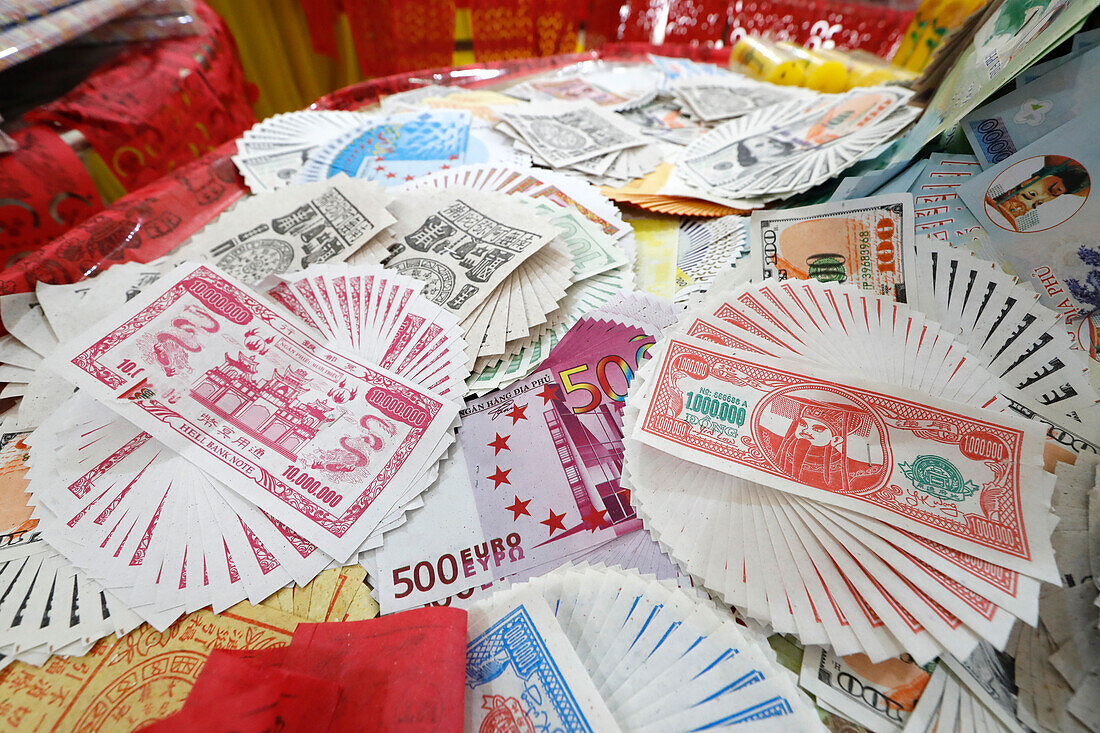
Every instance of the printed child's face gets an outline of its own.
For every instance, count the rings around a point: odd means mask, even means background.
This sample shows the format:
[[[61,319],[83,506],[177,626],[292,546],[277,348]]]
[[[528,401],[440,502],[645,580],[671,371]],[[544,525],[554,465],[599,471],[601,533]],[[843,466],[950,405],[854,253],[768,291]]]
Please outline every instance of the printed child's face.
[[[1048,175],[1032,180],[1018,190],[1010,197],[997,203],[999,208],[1013,218],[1021,216],[1029,211],[1066,193],[1066,186],[1060,177]]]

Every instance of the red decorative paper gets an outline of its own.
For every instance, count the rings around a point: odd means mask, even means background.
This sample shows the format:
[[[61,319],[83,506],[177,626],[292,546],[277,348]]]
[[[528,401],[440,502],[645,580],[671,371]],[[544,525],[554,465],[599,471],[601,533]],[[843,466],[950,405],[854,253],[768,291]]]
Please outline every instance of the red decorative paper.
[[[470,0],[472,39],[476,58],[480,61],[488,61],[560,54],[572,52],[576,47],[578,29],[584,6],[583,0]]]
[[[7,266],[26,253],[38,249],[102,209],[103,204],[95,186],[81,160],[55,131],[44,125],[33,125],[11,134],[19,146],[14,152],[0,155],[0,266]]]
[[[129,261],[147,262],[162,256],[189,237],[243,195],[247,190],[229,157],[236,152],[235,144],[230,142],[199,160],[191,163],[137,192],[124,197],[48,244],[34,251],[0,273],[0,295],[33,290],[36,282],[61,283],[75,282],[113,264]]]
[[[410,733],[459,730],[463,729],[467,622],[465,610],[449,608],[423,608],[364,621],[299,625],[286,652],[284,668],[308,675],[323,676],[335,682],[351,693],[341,697],[329,727],[329,733],[360,733],[368,720],[370,731]]]
[[[624,42],[667,43],[714,43],[722,39],[727,20],[727,10],[730,4],[727,0],[638,0],[627,4],[628,11],[620,28],[618,39]]]
[[[231,731],[235,733],[275,733],[281,731],[326,731],[342,692],[338,684],[318,676],[303,674],[280,666],[288,648],[282,647],[277,649],[240,651],[216,650],[212,651],[186,700],[184,707],[177,713],[140,729],[144,733],[192,733],[196,731]]]
[[[62,98],[26,114],[26,119],[51,122],[80,131],[128,191],[134,191],[174,169],[200,157],[249,128],[255,121],[250,104],[256,98],[255,87],[245,81],[232,37],[219,17],[200,0],[196,2],[196,12],[208,30],[204,35],[134,45]]]
[[[336,59],[339,54],[336,35],[336,26],[341,8],[340,0],[300,0],[304,12],[313,50],[320,54]]]
[[[450,63],[453,57],[455,39],[455,0],[346,0],[343,5],[350,25],[362,74],[366,77],[376,77],[446,65]]]

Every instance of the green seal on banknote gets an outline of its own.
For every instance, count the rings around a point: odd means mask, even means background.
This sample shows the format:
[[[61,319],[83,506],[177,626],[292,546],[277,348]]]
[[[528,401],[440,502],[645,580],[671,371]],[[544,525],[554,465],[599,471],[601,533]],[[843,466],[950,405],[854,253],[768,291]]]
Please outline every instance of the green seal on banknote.
[[[947,459],[934,455],[919,455],[910,463],[901,463],[899,467],[907,478],[913,483],[914,487],[940,499],[962,501],[978,490],[978,485],[972,481],[964,480],[960,471]]]

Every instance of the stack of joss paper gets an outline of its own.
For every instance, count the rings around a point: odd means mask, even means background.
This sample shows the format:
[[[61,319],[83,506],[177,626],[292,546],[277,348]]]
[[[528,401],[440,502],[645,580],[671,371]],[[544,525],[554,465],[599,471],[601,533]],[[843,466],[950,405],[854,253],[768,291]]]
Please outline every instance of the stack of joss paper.
[[[30,447],[29,491],[42,538],[82,572],[159,629],[183,614],[211,604],[217,612],[246,597],[256,604],[292,582],[302,586],[324,569],[382,541],[382,534],[404,522],[405,512],[420,505],[419,495],[435,480],[437,463],[453,440],[453,427],[465,385],[465,346],[457,329],[420,295],[421,282],[374,267],[313,268],[273,286],[277,296],[310,321],[306,322],[210,265],[185,263],[53,353],[46,364],[81,389],[25,439]]]
[[[563,296],[554,309],[550,311],[524,335],[510,337],[502,354],[484,344],[472,368],[471,391],[481,393],[514,381],[530,372],[578,320],[632,287],[634,256],[631,227],[623,221],[618,211],[591,186],[580,180],[545,171],[504,166],[467,166],[420,178],[404,188],[422,195],[433,189],[444,191],[470,189],[497,195],[504,194],[534,216],[550,223],[556,231],[556,239],[564,243],[572,259],[570,277]]]
[[[965,659],[982,638],[1003,649],[1016,618],[1035,623],[1040,580],[1059,583],[1051,544],[1053,476],[1043,471],[1043,427],[1003,411],[1002,384],[956,339],[912,307],[852,286],[814,281],[773,281],[717,289],[659,345],[627,401],[625,477],[645,526],[682,569],[732,606],[810,644],[829,644],[840,654],[863,652],[875,661],[906,652],[922,663],[945,651]]]
[[[700,593],[632,571],[583,564],[563,568],[474,604],[469,610],[469,640],[467,650],[466,730],[482,730],[505,721],[547,721],[554,729],[686,732],[720,727],[750,733],[824,730],[808,698],[797,687],[791,674],[776,663],[775,655],[763,637],[739,625],[730,614]]]

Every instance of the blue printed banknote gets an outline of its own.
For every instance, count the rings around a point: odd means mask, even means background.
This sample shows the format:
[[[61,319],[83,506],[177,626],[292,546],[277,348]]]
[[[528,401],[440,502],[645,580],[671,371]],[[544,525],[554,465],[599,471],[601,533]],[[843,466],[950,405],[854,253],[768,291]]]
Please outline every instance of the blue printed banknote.
[[[600,733],[620,730],[544,600],[534,592],[525,591],[495,596],[470,610],[466,670],[466,731],[537,731],[569,733]]]

